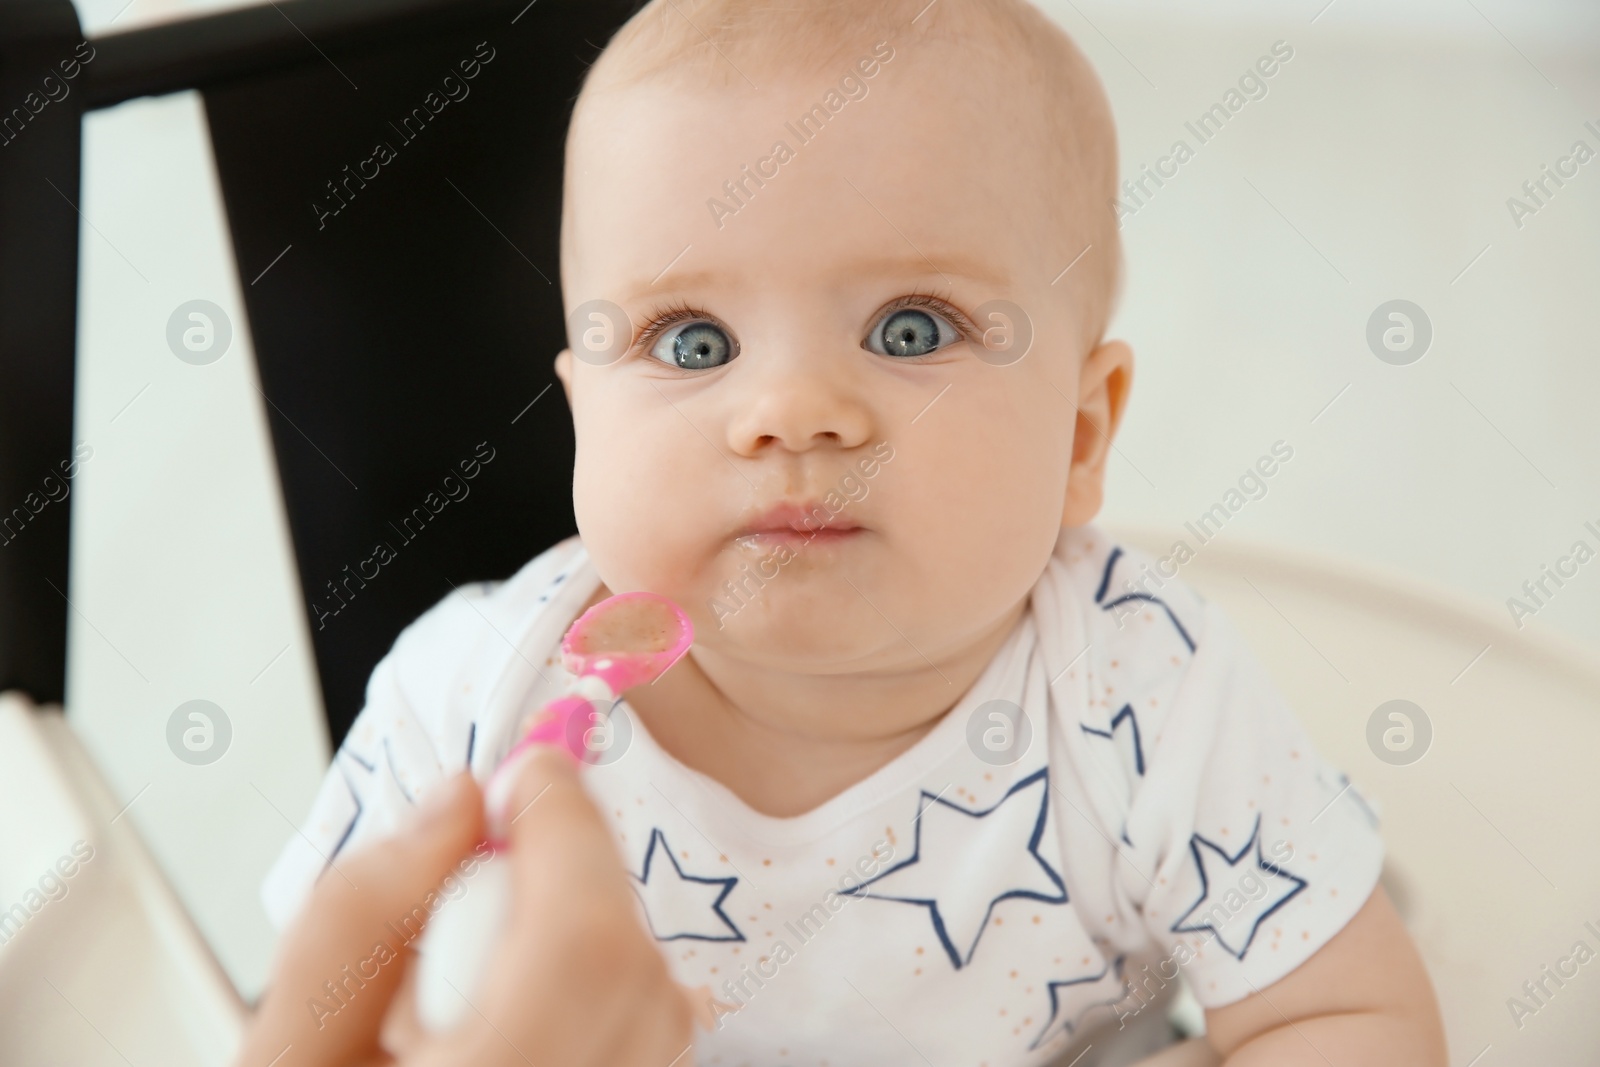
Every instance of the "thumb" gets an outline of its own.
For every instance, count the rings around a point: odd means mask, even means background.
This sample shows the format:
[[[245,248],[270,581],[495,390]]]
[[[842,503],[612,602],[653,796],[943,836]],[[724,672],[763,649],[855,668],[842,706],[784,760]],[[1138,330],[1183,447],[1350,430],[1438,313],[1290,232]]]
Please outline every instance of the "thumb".
[[[395,837],[363,847],[325,870],[301,915],[286,934],[266,997],[238,1063],[268,1062],[283,1053],[275,1067],[340,1067],[378,1053],[380,1027],[408,963],[406,949],[421,933],[429,917],[445,897],[437,890],[471,851],[483,832],[481,795],[470,774],[463,773],[434,785]]]
[[[583,786],[578,768],[567,754],[554,746],[534,744],[514,758],[514,764],[501,770],[511,782],[499,797],[491,788],[491,824],[502,830],[509,843],[518,904],[538,915],[542,910],[541,894],[547,890],[564,898],[579,888],[626,890],[627,881],[610,829]]]
[[[494,834],[508,846],[497,859],[508,864],[513,888],[504,941],[491,958],[475,1005],[483,1023],[493,1020],[494,1035],[480,1035],[491,1044],[509,1042],[513,1049],[538,1048],[532,1062],[578,1064],[617,1063],[616,1048],[639,1025],[637,1002],[616,994],[620,982],[636,990],[666,966],[639,919],[639,904],[608,825],[584,788],[577,766],[563,748],[535,743],[506,761],[488,788],[488,818]]]

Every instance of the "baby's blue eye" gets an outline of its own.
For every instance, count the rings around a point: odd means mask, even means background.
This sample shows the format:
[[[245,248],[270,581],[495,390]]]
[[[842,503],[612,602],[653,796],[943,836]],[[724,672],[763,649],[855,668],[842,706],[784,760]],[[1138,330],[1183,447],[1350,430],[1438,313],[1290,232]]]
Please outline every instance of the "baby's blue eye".
[[[890,311],[868,337],[868,349],[881,354],[896,357],[913,357],[927,355],[962,338],[960,332],[941,316],[931,311],[916,307],[905,307]]]
[[[695,320],[670,329],[661,335],[651,348],[651,356],[677,367],[691,370],[710,369],[726,364],[737,352],[737,346],[719,326],[703,320]]]

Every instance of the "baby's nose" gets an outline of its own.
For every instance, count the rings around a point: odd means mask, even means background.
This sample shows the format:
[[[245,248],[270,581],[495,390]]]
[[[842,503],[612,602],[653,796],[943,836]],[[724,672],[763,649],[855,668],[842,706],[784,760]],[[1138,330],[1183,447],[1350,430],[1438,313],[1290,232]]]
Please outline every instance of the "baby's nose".
[[[852,448],[865,444],[873,436],[873,417],[857,375],[837,360],[815,352],[786,355],[745,352],[745,373],[727,384],[737,387],[728,428],[728,448],[740,456],[754,456],[774,446],[795,453],[819,447]]]

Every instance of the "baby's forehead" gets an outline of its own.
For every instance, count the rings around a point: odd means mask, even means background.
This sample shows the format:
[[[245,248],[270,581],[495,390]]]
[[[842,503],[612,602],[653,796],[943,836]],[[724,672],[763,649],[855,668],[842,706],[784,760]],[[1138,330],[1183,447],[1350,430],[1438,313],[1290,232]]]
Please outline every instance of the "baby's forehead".
[[[999,288],[1047,271],[1056,252],[1047,238],[1048,172],[1037,138],[1018,135],[1013,124],[997,123],[965,93],[931,83],[912,93],[887,81],[898,56],[873,78],[843,74],[855,84],[809,78],[771,79],[760,95],[653,82],[597,95],[584,128],[574,132],[573,167],[583,175],[569,185],[567,222],[575,271],[601,267],[609,285],[623,274],[634,287],[659,288],[657,276],[668,264],[712,273],[726,267],[729,283],[833,282],[845,289],[884,275],[963,276]]]
[[[846,6],[797,0],[776,17],[797,31],[785,40],[771,23],[749,24],[744,16],[772,6],[714,0],[686,13],[711,35],[690,34],[669,5],[651,22],[652,5],[620,32],[597,63],[580,97],[570,137],[563,233],[563,273],[622,241],[632,241],[641,255],[670,257],[698,240],[712,241],[732,257],[743,242],[793,230],[794,246],[818,251],[817,230],[841,223],[881,231],[882,237],[942,267],[934,246],[1016,272],[1058,270],[1089,245],[1101,250],[1078,273],[1095,317],[1110,302],[1118,261],[1114,212],[1115,138],[1098,80],[1068,38],[1029,6],[1012,0],[978,0],[928,9],[889,2]],[[669,217],[695,217],[698,236],[679,231],[677,247],[647,248]]]
[[[588,83],[639,80],[670,74],[706,86],[741,84],[756,89],[772,71],[830,72],[864,57],[886,43],[899,51],[943,41],[958,42],[969,49],[1014,55],[1020,50],[1037,50],[1037,33],[1052,25],[1025,0],[963,0],[941,6],[921,0],[791,0],[777,5],[769,0],[651,0],[614,36],[591,69]]]
[[[718,95],[730,104],[796,85],[835,92],[815,102],[840,115],[851,96],[891,82],[899,93],[929,96],[929,119],[951,126],[959,110],[1009,136],[1010,153],[994,165],[1037,170],[1054,163],[1074,172],[1082,185],[1110,176],[1107,196],[1115,196],[1116,145],[1109,107],[1095,72],[1068,35],[1025,0],[961,0],[952,4],[923,0],[784,0],[651,0],[615,35],[590,69],[578,98],[573,121],[575,131],[585,128],[591,99],[631,87],[655,85]],[[967,143],[942,139],[938,152],[972,150]],[[1033,163],[1028,147],[1048,155],[1047,164]],[[856,108],[849,117],[855,123],[874,108]],[[792,132],[803,139],[812,131],[799,127]],[[935,100],[948,111],[938,115]]]

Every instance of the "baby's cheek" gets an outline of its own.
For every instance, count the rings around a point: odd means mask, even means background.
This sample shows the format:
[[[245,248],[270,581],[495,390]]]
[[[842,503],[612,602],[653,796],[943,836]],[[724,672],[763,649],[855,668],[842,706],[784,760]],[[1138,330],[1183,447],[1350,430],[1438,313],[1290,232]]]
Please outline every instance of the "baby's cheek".
[[[914,565],[924,573],[909,575],[912,607],[930,619],[953,608],[959,615],[986,614],[1007,609],[1036,582],[1059,535],[1065,487],[1065,463],[1046,449],[1035,449],[1016,425],[998,417],[967,426],[922,450],[907,446],[897,458],[896,482],[884,488],[898,506],[893,521],[905,533],[896,540],[911,548],[915,558],[897,562]]]
[[[1042,572],[1054,546],[1058,528],[1002,509],[985,510],[976,500],[964,523],[946,525],[938,542],[925,549],[923,566],[930,572],[928,579],[909,583],[906,616],[942,630],[927,634],[930,644],[949,642],[1007,613],[1028,594]]]
[[[708,503],[706,489],[699,478],[682,463],[666,463],[618,448],[580,449],[574,472],[574,508],[580,533],[605,585],[615,590],[646,589],[682,602],[697,593],[721,523],[720,514]]]

